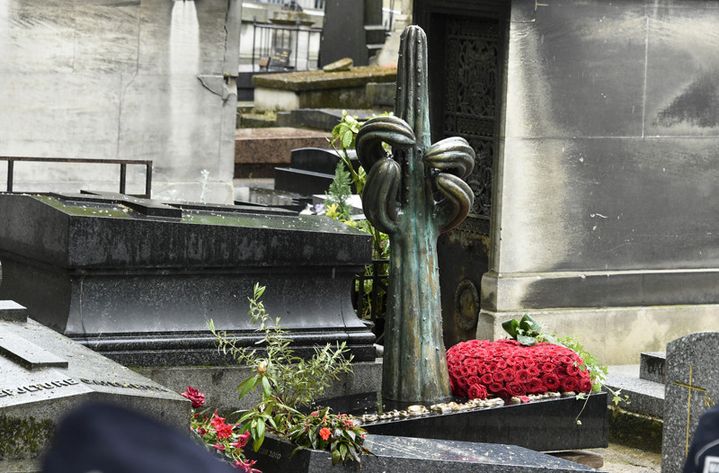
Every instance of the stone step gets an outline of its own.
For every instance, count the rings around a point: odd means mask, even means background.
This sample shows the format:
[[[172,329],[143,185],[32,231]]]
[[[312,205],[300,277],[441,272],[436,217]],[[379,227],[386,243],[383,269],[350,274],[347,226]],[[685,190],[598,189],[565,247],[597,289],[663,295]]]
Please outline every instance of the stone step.
[[[337,125],[342,118],[343,109],[327,108],[302,108],[286,112],[279,112],[277,115],[277,125],[285,127],[299,127],[330,131]],[[356,117],[361,121],[367,120],[373,116],[383,113],[383,110],[361,109],[350,109],[346,111],[351,115]]]
[[[666,352],[642,352],[640,358],[640,378],[646,380],[664,384],[666,383],[665,376]]]
[[[609,395],[610,408],[609,425],[610,441],[647,451],[661,452],[664,405],[664,385],[656,382],[639,378],[640,365],[636,365],[627,365],[609,366],[608,375],[606,385],[614,391],[621,390],[619,394],[622,399],[629,398],[616,405],[612,402],[613,395]]]
[[[663,417],[664,401],[664,384],[657,382],[640,378],[640,365],[617,365],[609,367],[608,376],[606,384],[614,390],[621,389],[621,394],[629,397],[629,403],[620,403],[619,407],[627,411],[660,419]]]
[[[319,131],[299,128],[279,127],[277,128],[245,128],[236,130],[235,141],[235,178],[260,177],[273,177],[274,167],[291,164],[291,151],[296,148],[311,147],[327,147],[329,133]]]

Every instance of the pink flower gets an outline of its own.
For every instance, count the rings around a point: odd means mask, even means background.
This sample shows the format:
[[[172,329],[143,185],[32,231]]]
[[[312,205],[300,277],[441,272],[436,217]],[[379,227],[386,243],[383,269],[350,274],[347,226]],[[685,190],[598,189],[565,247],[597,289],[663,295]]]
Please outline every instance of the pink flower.
[[[213,449],[214,448],[218,451],[225,451],[225,445],[218,443],[217,443],[213,445]]]
[[[238,460],[232,465],[236,468],[246,473],[262,473],[261,470],[253,468],[253,465],[257,462],[254,460],[248,460],[244,461]]]
[[[244,448],[247,444],[249,440],[250,436],[250,433],[251,432],[247,431],[240,435],[239,435],[238,439],[231,445],[235,448]]]
[[[205,395],[197,389],[188,385],[186,389],[181,395],[191,401],[193,410],[199,408],[203,406],[205,402]]]

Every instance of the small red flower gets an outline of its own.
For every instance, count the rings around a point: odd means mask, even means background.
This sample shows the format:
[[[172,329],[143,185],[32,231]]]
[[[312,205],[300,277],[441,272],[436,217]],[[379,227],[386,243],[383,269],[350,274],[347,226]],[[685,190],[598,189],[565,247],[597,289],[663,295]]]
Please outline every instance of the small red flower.
[[[186,389],[181,395],[191,401],[193,410],[199,408],[203,406],[205,402],[205,395],[197,389],[188,385]]]
[[[471,399],[486,399],[488,394],[487,390],[484,385],[479,384],[475,384],[469,387],[468,397]]]
[[[321,428],[319,432],[319,436],[323,439],[321,440],[327,441],[331,436],[331,430],[328,428],[325,427]]]
[[[218,443],[212,446],[218,451],[225,451],[225,445]]]
[[[250,433],[251,432],[247,431],[240,435],[239,435],[238,439],[232,444],[233,447],[239,449],[244,448],[247,444],[249,440],[250,436]]]
[[[215,427],[216,433],[218,439],[226,439],[232,436],[233,429],[233,425],[229,424],[223,424],[223,425]]]

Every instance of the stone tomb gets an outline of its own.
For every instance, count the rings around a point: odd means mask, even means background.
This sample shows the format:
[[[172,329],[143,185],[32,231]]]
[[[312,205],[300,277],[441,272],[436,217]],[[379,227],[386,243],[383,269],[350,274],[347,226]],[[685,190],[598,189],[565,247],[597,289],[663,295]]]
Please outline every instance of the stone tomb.
[[[217,354],[214,337],[208,332],[207,321],[212,318],[218,328],[237,338],[241,344],[252,344],[261,338],[246,314],[253,285],[258,282],[268,287],[263,299],[270,314],[281,318],[300,355],[313,352],[313,345],[346,341],[357,361],[375,361],[374,335],[355,314],[351,304],[352,279],[370,259],[370,236],[324,217],[296,216],[281,211],[233,206],[170,205],[116,194],[88,195],[0,195],[0,255],[7,277],[0,289],[1,297],[11,298],[27,306],[38,321],[128,366],[201,366],[226,363],[227,359]]]
[[[585,466],[513,445],[491,444],[440,440],[434,440],[369,434],[364,445],[374,454],[361,457],[361,465],[351,464],[332,467],[329,452],[310,450],[302,450],[292,456],[294,445],[268,437],[257,454],[248,449],[248,457],[258,459],[258,464],[264,473],[318,473],[327,471],[348,472],[361,471],[365,473],[396,472],[431,473],[466,473],[480,471],[484,473],[577,472],[589,472],[594,470]]]
[[[644,0],[613,2],[602,0],[535,2],[521,0],[415,0],[413,19],[428,32],[433,139],[456,135],[465,136],[478,153],[470,185],[476,194],[473,213],[489,222],[489,237],[480,224],[457,235],[460,265],[440,256],[440,268],[455,273],[453,287],[441,287],[445,304],[455,293],[460,304],[457,313],[471,315],[475,300],[472,289],[460,292],[463,276],[475,285],[483,268],[477,338],[503,338],[502,322],[530,313],[550,331],[576,338],[607,365],[635,363],[637,352],[662,350],[669,341],[696,331],[719,330],[717,279],[719,272],[719,235],[716,231],[719,130],[719,108],[715,105],[717,81],[719,38],[714,32],[719,19],[716,2],[693,0],[648,3]],[[462,326],[469,327],[472,320],[464,316]]]
[[[91,400],[113,402],[142,411],[179,428],[186,428],[190,412],[190,403],[176,393],[114,362],[28,318],[24,307],[12,301],[0,301],[0,471],[33,471],[34,460],[43,448],[58,419],[69,410],[83,402]]]
[[[665,390],[663,439],[662,448],[662,473],[678,473],[682,471],[685,459],[691,443],[692,437],[702,413],[715,405],[719,397],[719,355],[716,350],[719,345],[719,332],[704,332],[689,335],[673,341],[667,346],[666,363],[666,385]]]

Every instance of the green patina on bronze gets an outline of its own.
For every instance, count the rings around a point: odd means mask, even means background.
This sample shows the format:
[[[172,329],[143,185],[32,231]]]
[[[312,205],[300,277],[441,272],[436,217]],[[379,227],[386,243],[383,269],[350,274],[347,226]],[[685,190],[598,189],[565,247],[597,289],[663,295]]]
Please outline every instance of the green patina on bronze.
[[[476,155],[465,139],[455,137],[442,140],[432,145],[430,135],[426,35],[420,27],[409,26],[402,35],[398,65],[395,116],[374,118],[366,122],[357,134],[356,147],[359,159],[368,174],[362,198],[364,211],[369,221],[379,229],[389,234],[391,242],[390,283],[385,328],[385,342],[382,391],[385,402],[398,404],[442,402],[451,397],[443,340],[437,252],[437,239],[440,234],[456,226],[466,218],[473,201],[473,193],[463,179],[471,173]],[[384,144],[391,146],[392,154],[386,154]]]

